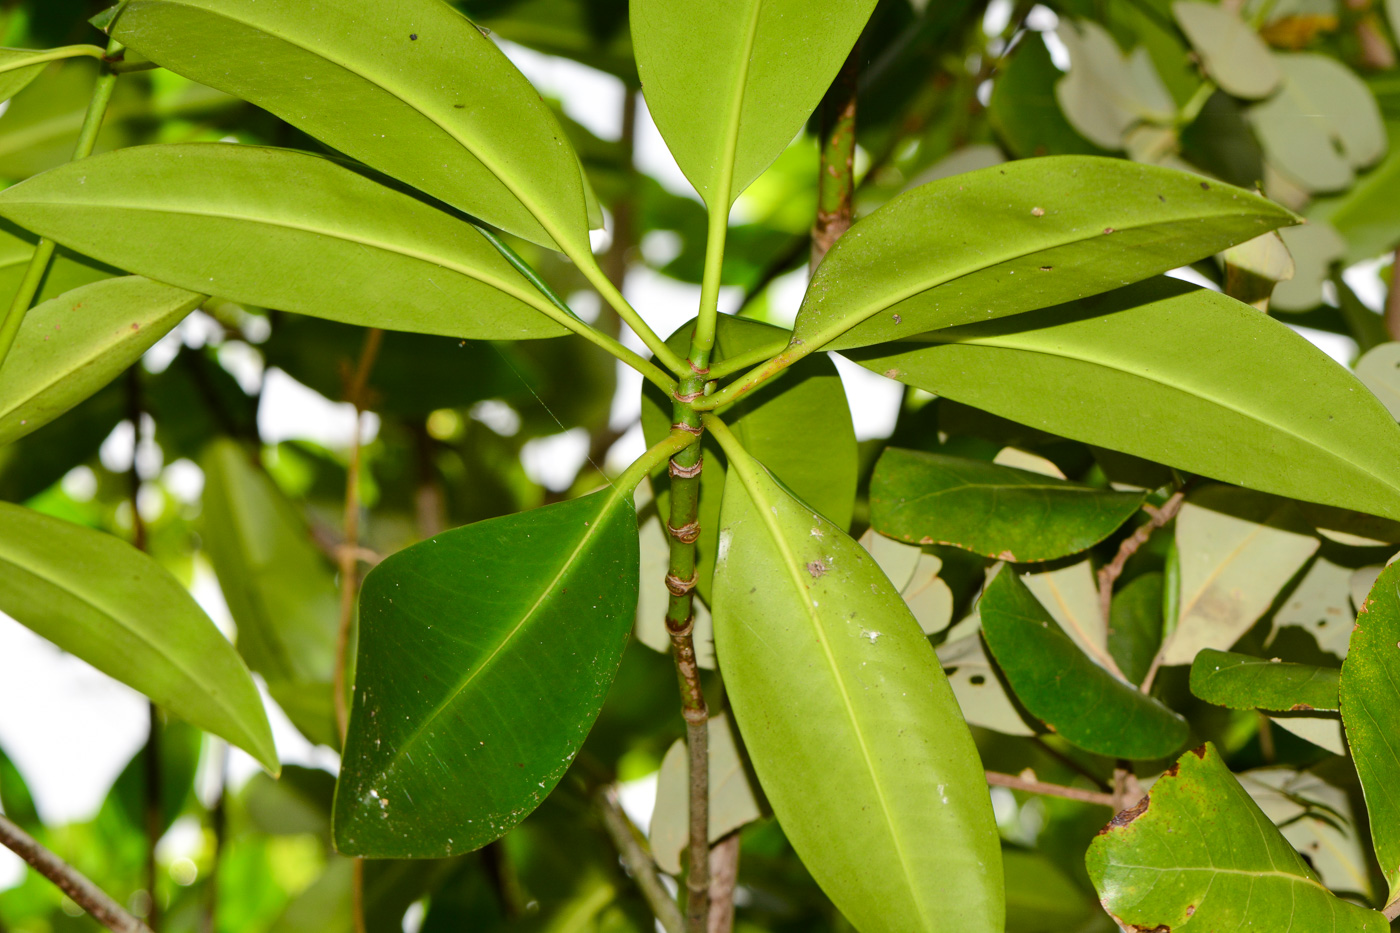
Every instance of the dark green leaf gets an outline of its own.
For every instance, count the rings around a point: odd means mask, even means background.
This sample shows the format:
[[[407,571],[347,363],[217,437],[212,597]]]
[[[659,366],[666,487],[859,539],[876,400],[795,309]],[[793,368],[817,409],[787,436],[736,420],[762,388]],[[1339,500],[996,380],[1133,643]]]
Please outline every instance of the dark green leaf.
[[[871,556],[842,531],[785,492],[759,464],[747,459],[730,463],[715,579],[714,632],[726,689],[763,790],[800,858],[837,907],[864,933],[992,933],[1003,928],[1003,892],[996,832],[977,751],[936,657],[919,626]]]
[[[1041,33],[1028,30],[1016,46],[995,82],[988,108],[988,117],[1007,147],[1018,157],[1073,154],[1108,154],[1080,135],[1064,117],[1055,99],[1054,84],[1062,75],[1053,63]]]
[[[1289,328],[1226,296],[1169,279],[1154,279],[1096,298],[1013,318],[939,332],[916,344],[896,344],[851,355],[866,367],[912,385],[1065,436],[1269,492],[1400,519],[1400,430],[1388,412],[1353,376]]]
[[[190,144],[138,147],[88,159],[50,171],[0,193],[0,215],[84,253],[165,282],[243,302],[368,326],[480,339],[515,339],[561,335],[566,329],[548,317],[561,315],[472,227],[413,198],[363,177],[332,160],[295,152],[240,145]]]
[[[574,500],[445,532],[388,558],[367,575],[362,591],[356,690],[336,801],[334,828],[337,846],[343,853],[422,858],[471,851],[501,836],[537,807],[564,775],[597,716],[619,664],[637,601],[639,554],[631,490],[610,489]]]
[[[59,417],[109,383],[202,302],[204,296],[136,276],[97,281],[33,307],[26,315],[0,376],[0,444],[8,444]]]
[[[1094,294],[1167,271],[1295,221],[1293,214],[1257,195],[1182,172],[1099,157],[1063,156],[1012,162],[928,183],[896,198],[862,220],[830,250],[813,278],[796,321],[794,337],[809,346],[849,348],[911,337],[924,332],[1018,314]]]
[[[1191,668],[1190,691],[1208,702],[1235,709],[1260,709],[1281,711],[1338,709],[1338,690],[1339,670],[1261,658],[1230,652],[1205,649],[1197,654]]]
[[[1400,564],[1392,564],[1382,572],[1359,611],[1341,673],[1340,688],[1341,711],[1347,740],[1364,792],[1376,855],[1389,888],[1387,904],[1395,902],[1400,895],[1400,779],[1400,754],[1395,747],[1395,737],[1400,734]]]
[[[1146,495],[1100,489],[1010,467],[966,458],[889,448],[877,463],[870,485],[871,524],[881,533],[917,544],[947,544],[999,559],[1020,563],[1050,560],[1080,552],[1104,539],[1137,511]]]
[[[1074,745],[1097,754],[1132,759],[1162,758],[1180,748],[1188,737],[1188,726],[1184,718],[1092,662],[1059,626],[1013,571],[1004,568],[987,587],[979,603],[983,636],[1016,695],[1026,709]]]
[[[170,712],[245,749],[274,773],[279,768],[270,728],[258,692],[243,661],[180,583],[151,558],[115,537],[45,516],[21,507],[0,502],[0,609],[55,644],[139,691]]]
[[[1156,571],[1137,576],[1113,595],[1107,637],[1107,648],[1122,672],[1134,683],[1141,683],[1161,643],[1163,632],[1163,575]]]
[[[175,72],[257,104],[338,150],[505,230],[544,244],[588,253],[588,229],[580,165],[564,133],[541,98],[498,48],[469,21],[437,0],[402,0],[366,5],[356,0],[324,0],[313,5],[258,2],[254,0],[136,0],[127,4],[110,31],[113,38]]]
[[[1336,898],[1272,824],[1226,767],[1213,744],[1187,753],[1154,785],[1148,798],[1117,815],[1091,843],[1085,862],[1105,909],[1128,929],[1186,931],[1255,929],[1281,933],[1312,933],[1323,929],[1337,933],[1382,933],[1390,928],[1383,915]]]

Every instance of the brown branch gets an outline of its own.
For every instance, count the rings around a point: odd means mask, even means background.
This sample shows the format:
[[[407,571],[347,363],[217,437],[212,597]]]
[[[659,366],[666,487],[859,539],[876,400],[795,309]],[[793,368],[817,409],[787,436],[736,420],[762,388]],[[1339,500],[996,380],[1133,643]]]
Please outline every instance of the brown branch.
[[[360,507],[359,484],[361,461],[361,422],[366,403],[367,383],[383,341],[383,330],[371,328],[366,332],[357,367],[348,382],[345,396],[354,407],[355,415],[347,474],[344,513],[344,542],[338,550],[341,588],[340,613],[333,673],[333,701],[337,727],[343,747],[348,728],[348,706],[346,676],[346,664],[350,632],[353,623],[358,582],[359,520]],[[354,862],[352,886],[352,916],[354,933],[365,933],[364,902],[364,859],[357,858]]]
[[[1390,921],[1394,921],[1400,917],[1400,898],[1386,905],[1382,912],[1385,917]]]
[[[0,814],[0,843],[17,854],[33,868],[60,888],[65,894],[102,925],[115,933],[151,933],[150,928],[126,911],[113,899],[82,874],[39,843],[6,817]]]
[[[596,797],[605,828],[626,867],[661,926],[669,933],[683,933],[684,921],[674,899],[661,883],[651,856],[642,845],[635,828],[622,809],[614,786],[606,786],[599,791]]]
[[[1143,506],[1149,514],[1149,520],[1140,526],[1129,536],[1122,541],[1114,558],[1097,572],[1101,615],[1106,626],[1111,625],[1111,607],[1113,586],[1122,573],[1128,560],[1148,541],[1154,532],[1172,520],[1181,509],[1187,489],[1183,487],[1172,495],[1159,509]],[[1143,693],[1150,687],[1150,680],[1155,671],[1155,667],[1144,680]]]
[[[710,909],[707,933],[732,933],[734,917],[734,894],[737,883],[740,852],[740,836],[737,831],[725,837],[714,845],[710,854]]]
[[[859,43],[852,50],[821,104],[819,141],[821,148],[818,178],[818,197],[817,214],[812,233],[810,267],[814,271],[836,240],[849,229],[853,221],[854,159],[856,144],[856,118],[859,63]]]
[[[1059,797],[1118,809],[1115,794],[1099,792],[1039,781],[1032,777],[1015,776],[987,770],[985,774],[988,785],[1004,787],[1029,793]]]

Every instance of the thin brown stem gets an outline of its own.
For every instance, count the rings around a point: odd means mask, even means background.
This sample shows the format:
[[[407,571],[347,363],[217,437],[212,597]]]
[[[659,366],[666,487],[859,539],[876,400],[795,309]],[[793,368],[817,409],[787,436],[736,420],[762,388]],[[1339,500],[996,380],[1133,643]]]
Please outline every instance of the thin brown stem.
[[[1390,921],[1394,921],[1400,917],[1400,898],[1386,905],[1382,912],[1385,917]]]
[[[859,64],[859,44],[852,50],[821,104],[820,117],[820,157],[817,213],[811,240],[810,268],[814,271],[836,240],[848,230],[853,221],[854,159],[856,144],[856,119]]]
[[[113,933],[151,933],[150,928],[129,913],[85,876],[42,845],[4,816],[0,814],[0,843],[18,855],[33,868],[56,885],[87,913]]]
[[[710,906],[708,933],[732,933],[734,919],[734,895],[737,884],[741,841],[739,832],[734,832],[717,842],[710,852]]]
[[[662,927],[669,933],[682,933],[684,926],[682,915],[673,898],[661,883],[651,856],[644,847],[635,828],[622,809],[614,787],[606,786],[597,793],[597,800],[605,828],[627,870]]]
[[[1173,494],[1160,508],[1153,510],[1149,507],[1149,519],[1121,542],[1113,559],[1098,571],[1098,582],[1101,614],[1106,626],[1110,623],[1113,586],[1124,570],[1126,563],[1150,538],[1155,531],[1172,520],[1180,510],[1185,498],[1185,488]]]
[[[358,581],[359,524],[360,512],[359,485],[361,461],[361,420],[365,409],[368,380],[383,341],[383,330],[371,327],[366,333],[357,366],[347,384],[346,398],[354,406],[355,418],[348,463],[343,523],[344,542],[339,550],[339,562],[341,589],[340,612],[333,677],[333,701],[338,731],[343,745],[348,729],[348,695],[346,669],[349,640],[354,618]],[[364,859],[355,858],[352,879],[352,913],[354,933],[365,933],[364,908]]]
[[[229,749],[226,743],[216,740],[214,753],[216,762],[214,769],[218,776],[217,798],[210,813],[211,829],[213,837],[213,849],[208,879],[206,883],[206,898],[200,924],[200,933],[216,933],[219,899],[219,878],[227,832],[227,786]]]
[[[1116,796],[1112,794],[1044,782],[1031,778],[988,771],[985,774],[988,785],[1005,787],[1029,793],[1056,797],[1090,803],[1116,809]]]

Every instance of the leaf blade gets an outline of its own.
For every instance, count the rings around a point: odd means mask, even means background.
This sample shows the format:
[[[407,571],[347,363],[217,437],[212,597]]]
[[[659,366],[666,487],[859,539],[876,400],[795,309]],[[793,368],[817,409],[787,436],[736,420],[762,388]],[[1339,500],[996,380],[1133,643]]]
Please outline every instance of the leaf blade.
[[[1340,671],[1310,665],[1269,660],[1231,652],[1205,649],[1198,653],[1192,665],[1190,685],[1192,693],[1210,703],[1236,709],[1259,709],[1283,711],[1302,710],[1335,710],[1339,708],[1337,692]]]

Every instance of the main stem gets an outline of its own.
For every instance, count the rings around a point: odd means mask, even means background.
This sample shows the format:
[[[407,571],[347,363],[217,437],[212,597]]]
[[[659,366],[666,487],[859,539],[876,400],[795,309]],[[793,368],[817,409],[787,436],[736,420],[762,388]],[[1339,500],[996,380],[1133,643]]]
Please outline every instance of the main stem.
[[[48,269],[56,244],[48,238],[40,238],[16,293],[0,325],[0,368],[3,366]],[[120,56],[123,46],[113,39],[108,45],[101,74],[97,78],[71,161],[76,161],[91,155],[117,79],[110,64]]]

